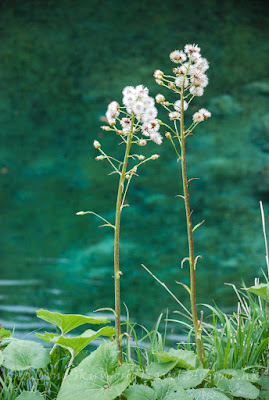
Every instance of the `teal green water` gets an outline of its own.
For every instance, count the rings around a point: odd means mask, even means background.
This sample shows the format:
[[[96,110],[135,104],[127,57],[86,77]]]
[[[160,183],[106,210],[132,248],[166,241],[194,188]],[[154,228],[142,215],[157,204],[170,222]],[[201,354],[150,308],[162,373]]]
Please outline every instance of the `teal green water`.
[[[41,307],[65,312],[88,313],[99,307],[113,307],[113,239],[108,228],[98,229],[99,220],[90,216],[79,217],[74,214],[80,210],[92,210],[113,221],[117,182],[115,176],[108,176],[110,169],[106,164],[95,162],[96,152],[91,143],[97,138],[108,153],[113,153],[117,145],[115,137],[101,131],[102,118],[110,101],[121,99],[121,91],[127,85],[145,84],[155,96],[160,90],[152,76],[155,69],[171,69],[168,53],[175,49],[181,49],[185,43],[198,43],[210,63],[209,82],[205,95],[193,104],[193,110],[206,105],[212,112],[212,117],[188,142],[188,165],[190,177],[197,176],[201,180],[193,182],[190,190],[195,223],[205,219],[204,225],[195,233],[196,253],[202,255],[197,272],[199,301],[215,302],[226,308],[234,307],[236,300],[231,288],[224,286],[225,281],[240,284],[241,276],[249,285],[264,266],[264,248],[258,200],[263,199],[266,213],[269,221],[269,156],[265,144],[269,138],[268,107],[269,86],[268,31],[268,10],[262,2],[241,1],[220,3],[212,0],[192,1],[158,1],[124,3],[119,1],[81,1],[76,4],[72,0],[22,1],[3,1],[0,6],[0,161],[1,209],[0,322],[5,326],[27,331],[35,329],[39,323],[33,318],[35,309]],[[134,320],[150,325],[167,307],[172,312],[178,305],[141,267],[141,262],[161,279],[187,304],[187,296],[174,280],[188,283],[188,270],[180,268],[181,259],[187,255],[186,230],[182,200],[175,197],[181,190],[180,170],[169,144],[165,142],[161,147],[154,146],[146,151],[162,155],[159,160],[145,168],[133,183],[127,199],[130,206],[123,211],[121,259],[122,279],[122,299],[127,305]]]

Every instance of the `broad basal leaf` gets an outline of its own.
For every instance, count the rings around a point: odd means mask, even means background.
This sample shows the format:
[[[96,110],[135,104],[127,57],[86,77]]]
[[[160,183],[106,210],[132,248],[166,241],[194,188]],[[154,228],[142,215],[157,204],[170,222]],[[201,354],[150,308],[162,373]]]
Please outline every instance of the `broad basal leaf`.
[[[57,400],[83,400],[113,400],[123,392],[131,382],[133,366],[126,363],[118,367],[118,352],[115,342],[103,342],[98,349],[93,352],[79,364],[79,366],[73,369],[70,374],[63,383],[57,398]]]
[[[136,371],[135,374],[141,378],[143,379],[152,380],[155,378],[157,378],[161,377],[165,375],[177,365],[177,360],[173,361],[171,361],[167,363],[160,363],[154,362],[149,365],[145,370],[145,372]]]
[[[235,397],[242,397],[248,399],[256,399],[259,395],[260,392],[258,388],[257,388],[252,384],[246,380],[241,378],[233,378],[229,379],[220,373],[215,374],[215,384],[221,389],[226,391]]]
[[[67,333],[73,329],[79,326],[87,323],[90,324],[106,324],[111,322],[108,318],[101,318],[97,317],[95,318],[81,315],[77,314],[61,314],[57,312],[51,312],[47,310],[41,309],[37,311],[37,316],[42,319],[59,327],[63,335]]]
[[[3,351],[3,366],[13,371],[26,370],[30,368],[38,369],[43,368],[50,362],[50,357],[47,350],[40,344],[32,341],[21,340],[17,340],[11,342]]]
[[[54,334],[45,332],[47,333],[43,334],[45,335],[35,334],[40,338],[46,342],[55,343],[62,347],[67,349],[75,356],[79,354],[89,343],[95,339],[100,336],[111,336],[115,333],[115,329],[112,327],[104,327],[96,331],[90,329],[85,331],[84,333],[78,336],[74,337],[65,337],[61,335]]]
[[[269,302],[269,282],[265,284],[260,284],[252,286],[248,288],[245,288],[245,290],[247,290],[253,293],[254,293],[262,298],[268,302]]]
[[[177,362],[176,366],[180,368],[189,369],[195,369],[202,366],[197,356],[194,352],[180,349],[170,349],[168,353],[166,352],[161,352],[163,353],[158,352],[154,354],[156,357],[158,362],[163,363],[161,362],[165,362],[177,360]]]
[[[223,369],[218,371],[218,373],[220,373],[227,377],[228,378],[234,377],[238,378],[242,378],[248,381],[253,383],[257,383],[259,381],[260,377],[258,373],[248,373],[246,372],[242,369]]]
[[[128,400],[157,400],[156,395],[153,389],[147,386],[143,385],[133,385],[124,391],[124,395],[127,399]]]
[[[152,387],[155,393],[156,397],[157,400],[192,400],[192,398],[182,387],[175,379],[171,378],[167,378],[165,379],[156,379],[156,380],[152,382]]]
[[[194,398],[194,400],[229,400],[231,399],[224,394],[212,388],[202,388],[200,389],[191,389],[187,390],[188,394]]]
[[[195,388],[197,386],[202,383],[209,371],[209,369],[205,369],[199,368],[200,369],[193,370],[189,370],[183,371],[176,377],[176,381],[185,389]]]
[[[44,398],[41,394],[40,392],[36,392],[24,391],[15,399],[18,400],[44,400]]]

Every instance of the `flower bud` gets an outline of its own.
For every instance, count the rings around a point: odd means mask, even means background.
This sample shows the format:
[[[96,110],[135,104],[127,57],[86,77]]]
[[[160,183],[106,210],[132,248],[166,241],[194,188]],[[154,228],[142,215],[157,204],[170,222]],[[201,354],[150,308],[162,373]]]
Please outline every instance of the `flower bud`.
[[[171,133],[169,132],[165,132],[165,137],[170,140],[172,139]]]
[[[168,82],[168,87],[171,89],[175,89],[176,87],[176,85],[172,82]]]
[[[155,154],[151,156],[150,159],[155,160],[159,158],[160,156],[157,154]]]
[[[152,75],[157,79],[162,80],[162,79],[164,75],[163,71],[159,70],[155,70],[154,74]]]
[[[134,175],[137,171],[137,166],[134,166],[131,171]]]
[[[75,214],[77,215],[83,215],[87,214],[83,211],[80,211]]]
[[[126,179],[131,179],[131,177],[128,173],[126,176]]]
[[[138,145],[141,146],[146,146],[147,142],[145,139],[141,139],[138,141]]]
[[[137,156],[138,160],[142,160],[141,161],[145,160],[145,156],[143,155],[139,155]]]
[[[101,148],[101,144],[98,142],[100,141],[94,140],[93,145],[96,149],[100,149]]]
[[[159,85],[163,85],[163,84],[162,80],[158,79],[155,79],[156,83]]]
[[[157,94],[155,97],[156,102],[159,103],[163,103],[165,101],[165,97],[161,94]]]
[[[107,131],[111,131],[112,129],[108,126],[101,126],[100,128],[103,130]]]
[[[94,158],[98,161],[101,160],[105,160],[103,159],[107,158],[103,155],[101,155]]]

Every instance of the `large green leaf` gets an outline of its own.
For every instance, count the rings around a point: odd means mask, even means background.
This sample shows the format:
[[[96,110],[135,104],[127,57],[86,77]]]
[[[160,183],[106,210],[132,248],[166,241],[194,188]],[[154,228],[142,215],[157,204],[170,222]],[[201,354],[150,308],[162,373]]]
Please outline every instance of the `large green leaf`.
[[[156,400],[156,395],[153,389],[147,386],[141,385],[133,385],[124,391],[124,395],[127,399],[128,400]]]
[[[269,282],[265,284],[260,284],[252,286],[248,288],[244,288],[244,289],[253,293],[259,296],[268,302],[269,302]]]
[[[179,384],[185,389],[195,388],[197,386],[202,383],[209,371],[209,369],[203,369],[199,368],[201,369],[183,371],[178,375],[176,379]]]
[[[11,332],[10,331],[5,329],[1,326],[0,327],[0,341],[1,343],[1,339],[9,337],[11,334]]]
[[[171,378],[167,378],[165,379],[157,379],[152,382],[152,388],[142,385],[135,385],[131,386],[124,392],[124,396],[129,400],[192,400],[192,398],[179,384],[175,379]]]
[[[50,357],[47,350],[40,344],[32,341],[21,340],[17,340],[11,342],[3,351],[3,359],[4,357],[3,365],[7,368],[13,371],[26,370],[30,368],[36,368],[34,369],[44,368],[50,361]]]
[[[3,357],[1,349],[0,351],[0,366],[1,366],[3,362]]]
[[[177,365],[177,360],[173,361],[171,361],[167,363],[160,363],[154,362],[149,365],[145,370],[145,372],[136,371],[135,374],[139,377],[143,379],[152,380],[155,378],[157,378],[161,377],[165,375]]]
[[[118,367],[118,352],[115,342],[104,342],[100,346],[79,364],[79,366],[73,369],[70,374],[63,383],[57,398],[57,400],[72,400],[76,399],[91,400],[110,400],[114,399],[124,391],[131,382],[133,366],[126,363]]]
[[[215,384],[221,389],[228,392],[229,393],[233,396],[236,397],[242,397],[248,399],[255,399],[259,396],[260,390],[252,384],[246,380],[241,378],[233,378],[229,379],[220,373],[215,374]]]
[[[265,375],[261,377],[258,383],[261,385],[260,398],[262,400],[269,400],[269,375]]]
[[[258,373],[248,373],[246,372],[242,369],[223,369],[218,371],[218,373],[220,373],[229,378],[233,377],[238,378],[244,379],[248,381],[253,383],[257,383],[259,381],[260,377]]]
[[[60,328],[62,334],[66,334],[73,329],[79,326],[87,323],[90,324],[106,324],[111,322],[108,318],[101,318],[97,317],[95,318],[81,315],[77,314],[61,314],[57,312],[51,312],[47,310],[41,309],[37,311],[37,316],[42,319],[50,323],[55,325]]]
[[[36,392],[24,391],[15,399],[18,400],[44,400],[44,398],[41,394],[40,392]]]
[[[57,344],[62,347],[67,349],[75,356],[79,354],[89,343],[95,339],[100,336],[111,336],[115,333],[115,329],[112,327],[104,327],[96,331],[90,329],[86,331],[80,335],[75,337],[65,337],[61,335],[46,332],[44,335],[36,334],[38,337],[47,342]]]
[[[157,358],[157,361],[161,363],[171,361],[177,360],[177,367],[187,369],[195,369],[202,366],[196,354],[192,351],[185,350],[179,349],[170,349],[168,353],[166,352],[159,352],[155,353],[155,357]]]
[[[175,379],[171,378],[167,378],[165,379],[157,379],[153,381],[152,386],[156,396],[156,400],[192,400],[192,398],[182,387]]]
[[[203,388],[201,389],[191,389],[187,390],[188,394],[194,398],[194,400],[229,400],[231,399],[224,394],[215,389],[211,388]]]

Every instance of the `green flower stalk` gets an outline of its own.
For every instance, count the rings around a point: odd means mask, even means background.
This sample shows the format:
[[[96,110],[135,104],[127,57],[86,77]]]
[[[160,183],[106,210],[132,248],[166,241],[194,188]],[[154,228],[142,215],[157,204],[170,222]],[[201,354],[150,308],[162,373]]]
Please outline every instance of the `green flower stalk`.
[[[122,350],[121,315],[121,277],[123,273],[120,268],[120,238],[121,216],[123,208],[126,206],[125,202],[127,193],[132,177],[137,174],[137,170],[141,165],[150,160],[156,160],[159,156],[155,154],[148,158],[143,155],[130,153],[133,144],[143,147],[151,140],[157,144],[162,144],[162,136],[158,133],[160,126],[156,119],[157,115],[154,99],[148,95],[148,89],[141,85],[134,87],[128,86],[123,91],[123,101],[124,107],[122,107],[115,101],[109,104],[106,116],[109,126],[101,126],[103,130],[109,132],[114,131],[122,140],[121,144],[125,145],[124,157],[122,161],[107,155],[103,150],[100,143],[95,139],[93,146],[99,151],[100,155],[96,157],[96,160],[107,160],[113,169],[113,173],[117,173],[119,177],[115,214],[115,222],[112,224],[99,215],[91,211],[76,213],[80,215],[87,213],[93,214],[105,222],[104,226],[108,226],[114,228],[114,284],[115,306],[114,312],[115,316],[115,320],[116,340],[118,352],[118,358],[120,365],[123,361]],[[143,138],[137,135],[142,131]],[[120,118],[121,113],[125,115]]]
[[[186,138],[191,134],[198,123],[203,121],[210,117],[211,113],[205,109],[201,109],[193,115],[193,122],[186,130],[184,123],[184,113],[194,96],[202,96],[204,89],[208,83],[208,79],[205,73],[209,66],[207,60],[201,57],[200,48],[196,45],[186,45],[183,51],[175,50],[170,55],[171,61],[179,65],[173,69],[175,76],[165,75],[161,70],[156,70],[154,74],[155,79],[158,84],[166,87],[180,96],[180,99],[173,103],[168,102],[162,94],[156,95],[156,101],[162,105],[169,113],[169,118],[173,123],[173,127],[159,121],[159,123],[169,128],[170,132],[166,132],[166,136],[170,141],[181,163],[181,167],[183,187],[183,195],[181,196],[184,200],[185,206],[188,243],[188,256],[183,259],[181,265],[186,261],[189,261],[190,277],[190,287],[184,284],[183,285],[190,295],[191,309],[197,352],[200,361],[203,365],[202,326],[202,321],[198,320],[196,296],[196,266],[199,255],[195,257],[193,234],[194,230],[200,226],[204,221],[193,227],[192,222],[188,185],[190,181],[187,176],[186,157]]]

